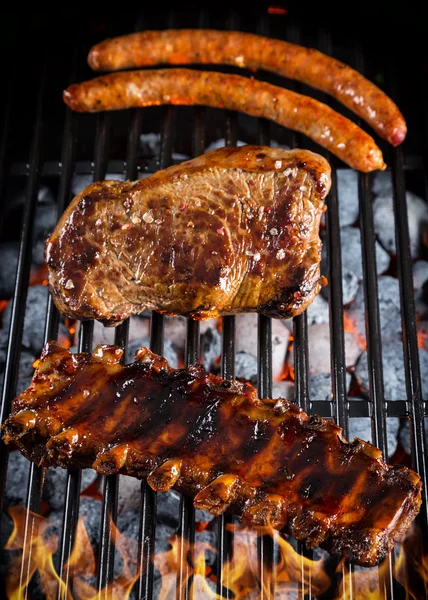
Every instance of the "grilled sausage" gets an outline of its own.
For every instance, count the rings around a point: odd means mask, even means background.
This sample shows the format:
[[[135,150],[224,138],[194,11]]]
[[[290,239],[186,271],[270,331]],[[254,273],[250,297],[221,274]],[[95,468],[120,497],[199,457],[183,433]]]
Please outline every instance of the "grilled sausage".
[[[385,168],[382,154],[372,138],[354,123],[324,104],[312,98],[266,83],[236,75],[180,69],[165,69],[113,73],[70,86],[64,91],[63,98],[68,106],[77,112],[94,112],[165,104],[188,105],[203,105],[239,111],[258,117],[263,117],[306,135],[354,168],[364,172]]]
[[[263,69],[306,84],[331,95],[371,125],[380,136],[395,146],[405,139],[407,131],[405,120],[395,103],[375,85],[349,66],[312,48],[307,48],[283,41],[237,31],[195,30],[145,31],[103,41],[92,48],[88,57],[89,66],[98,71],[115,70],[164,64],[226,64],[253,69]]]

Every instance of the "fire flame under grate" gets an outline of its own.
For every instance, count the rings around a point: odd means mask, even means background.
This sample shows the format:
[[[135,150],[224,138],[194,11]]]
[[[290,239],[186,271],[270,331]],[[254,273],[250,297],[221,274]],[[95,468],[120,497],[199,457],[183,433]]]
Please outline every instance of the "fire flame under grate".
[[[138,540],[127,540],[119,528],[120,478],[112,475],[103,479],[102,506],[98,522],[100,530],[97,561],[81,549],[91,547],[79,513],[82,472],[68,471],[63,491],[63,517],[58,526],[58,563],[54,565],[42,555],[53,542],[40,543],[48,529],[42,497],[46,470],[29,465],[26,510],[16,506],[9,510],[16,526],[4,552],[13,551],[7,589],[21,589],[19,597],[29,598],[40,583],[47,598],[135,597],[220,598],[422,598],[428,578],[428,564],[418,537],[428,538],[426,448],[424,425],[426,406],[423,400],[406,202],[406,187],[403,152],[399,147],[388,154],[395,220],[396,260],[393,268],[398,278],[404,359],[405,395],[390,402],[384,399],[382,328],[376,261],[377,248],[372,203],[372,176],[358,174],[359,226],[361,233],[365,328],[360,334],[366,347],[368,399],[353,401],[347,380],[345,334],[349,324],[343,301],[340,206],[336,172],[333,167],[333,187],[328,197],[324,239],[327,250],[325,266],[329,284],[329,325],[332,395],[330,399],[309,398],[308,315],[294,318],[292,334],[294,363],[287,368],[294,373],[294,400],[307,412],[334,418],[347,435],[352,418],[372,418],[372,441],[388,456],[388,418],[407,418],[410,423],[411,466],[421,474],[424,487],[424,504],[412,536],[402,550],[375,569],[357,569],[313,552],[276,533],[259,530],[258,534],[241,527],[228,515],[209,522],[195,512],[190,498],[179,498],[177,533],[170,538],[171,547],[160,553],[155,547],[157,518],[162,507],[154,492],[142,482]],[[130,110],[125,154],[118,160],[111,154],[115,127],[127,128],[123,115],[100,114],[96,116],[78,115],[65,111],[60,162],[45,160],[46,95],[51,70],[43,65],[28,165],[11,164],[11,173],[26,175],[27,187],[23,210],[17,274],[10,317],[0,421],[6,419],[16,388],[33,249],[32,238],[41,180],[45,175],[58,178],[57,210],[59,215],[72,197],[73,174],[91,173],[93,180],[103,179],[110,172],[133,180],[154,168],[140,159],[140,142],[144,124],[156,113],[151,109]],[[198,107],[191,109],[166,107],[155,111],[160,116],[160,147],[156,168],[164,168],[172,164],[179,122],[193,123],[187,135],[194,156],[203,153],[207,146],[208,117],[215,115],[217,137],[224,137],[226,145],[234,145],[240,140],[270,145],[274,126],[259,120],[256,134],[241,131],[246,118]],[[272,396],[272,321],[260,315],[257,334],[257,385],[262,398]],[[221,356],[219,370],[226,379],[236,376],[236,318],[224,317],[221,324]],[[188,320],[184,360],[188,365],[200,359],[200,323]],[[150,326],[150,346],[153,351],[163,354],[166,318],[153,313]],[[53,304],[48,301],[44,340],[61,338],[64,327]],[[271,32],[272,19],[284,19],[286,12],[279,6],[252,25],[257,33],[279,37],[278,28]],[[95,324],[86,322],[80,327],[78,351],[92,350]],[[4,499],[8,457],[6,447],[0,441],[0,498]],[[300,37],[298,25],[281,20],[282,36],[294,42],[310,44]],[[79,146],[89,130],[95,143],[93,160],[80,159]],[[303,146],[321,152],[289,131],[281,133],[288,147]],[[115,343],[128,347],[129,321],[115,329]],[[68,83],[84,79],[79,71],[83,58],[79,47]],[[331,34],[318,31],[318,49],[331,54]],[[233,12],[223,26],[240,30],[240,20]],[[191,26],[172,17],[158,27]],[[363,53],[356,50],[353,65],[363,72]],[[200,531],[211,531],[210,543],[198,541]],[[150,19],[140,19],[136,30],[151,28]],[[8,139],[6,129],[0,152],[1,167]],[[406,582],[405,571],[413,566],[414,583]],[[202,13],[197,24],[202,27],[212,25]],[[44,564],[43,576],[33,577],[35,569]],[[101,38],[131,30],[102,32]],[[118,550],[122,570],[118,576]],[[207,562],[206,553],[211,552],[214,558]]]

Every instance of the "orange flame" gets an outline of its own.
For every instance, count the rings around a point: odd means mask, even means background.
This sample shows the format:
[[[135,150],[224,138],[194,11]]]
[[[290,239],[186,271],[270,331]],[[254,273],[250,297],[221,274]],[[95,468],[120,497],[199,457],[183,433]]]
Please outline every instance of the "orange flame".
[[[96,563],[89,538],[84,525],[83,518],[79,519],[74,547],[68,564],[72,578],[73,588],[73,597],[66,589],[65,584],[56,572],[53,562],[53,557],[58,547],[58,537],[54,534],[46,535],[51,523],[45,518],[30,512],[24,507],[17,506],[8,509],[14,524],[14,529],[6,545],[6,550],[21,550],[20,554],[13,554],[9,561],[6,591],[8,600],[20,600],[25,597],[24,590],[38,570],[42,590],[47,600],[57,599],[59,589],[64,600],[96,600],[100,595],[95,587],[89,583],[96,575]],[[122,557],[123,565],[121,572],[102,592],[102,596],[114,600],[127,600],[138,577],[136,558],[138,547],[137,542],[122,535],[112,522],[114,545]],[[33,536],[25,536],[25,524],[31,514]],[[25,555],[25,574],[21,574],[22,560]]]
[[[308,596],[319,597],[326,593],[333,594],[336,600],[385,600],[379,582],[387,578],[388,559],[377,568],[367,569],[357,566],[351,571],[341,562],[337,568],[339,586],[326,571],[324,558],[313,560],[298,553],[286,536],[268,527],[254,529],[234,524],[227,527],[234,533],[232,559],[224,565],[222,586],[230,591],[235,600],[245,600],[259,597],[265,582],[261,580],[257,540],[259,536],[268,535],[276,539],[279,558],[270,577],[275,581],[275,597],[281,599]],[[29,512],[24,507],[14,507],[9,510],[15,526],[6,546],[6,550],[17,551],[10,556],[6,588],[8,600],[22,600],[27,585],[38,570],[41,588],[47,600],[57,599],[59,590],[64,600],[95,600],[101,596],[92,583],[96,574],[96,561],[82,517],[79,519],[74,547],[68,565],[72,584],[73,596],[55,571],[53,557],[58,547],[57,536],[49,532],[50,522],[43,517]],[[215,592],[217,578],[206,560],[206,552],[216,552],[210,544],[198,540],[198,533],[206,528],[205,523],[197,527],[193,563],[190,548],[175,534],[169,538],[170,550],[155,553],[154,566],[161,576],[158,600],[168,600],[176,595],[177,569],[181,555],[187,559],[190,588],[194,598],[213,600],[225,600]],[[423,555],[420,530],[414,527],[402,546],[394,567],[394,577],[406,589],[406,600],[418,600],[427,596],[428,572],[428,556]],[[122,570],[102,592],[101,597],[117,600],[128,599],[138,577],[138,543],[127,538],[112,524],[114,545],[122,560]],[[33,537],[25,536],[25,525],[31,517]],[[26,569],[22,569],[23,555]]]

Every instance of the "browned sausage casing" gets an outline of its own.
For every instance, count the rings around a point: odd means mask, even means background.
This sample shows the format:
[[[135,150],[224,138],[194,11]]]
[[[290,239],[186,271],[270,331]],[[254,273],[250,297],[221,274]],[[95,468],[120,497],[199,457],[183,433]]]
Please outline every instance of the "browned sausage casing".
[[[88,56],[89,65],[95,70],[115,70],[163,64],[226,64],[253,69],[263,69],[304,83],[334,97],[370,124],[380,136],[396,146],[405,139],[407,131],[405,120],[395,103],[375,85],[349,66],[312,48],[307,48],[287,42],[235,31],[197,30],[146,31],[106,40],[93,47]]]
[[[167,104],[186,105],[202,105],[239,111],[258,117],[266,118],[306,135],[354,168],[364,172],[385,168],[382,154],[372,138],[354,123],[324,104],[312,98],[263,82],[236,75],[213,72],[196,71],[188,69],[163,69],[112,73],[81,83],[72,85],[63,92],[64,102],[74,110],[81,112],[92,112]]]

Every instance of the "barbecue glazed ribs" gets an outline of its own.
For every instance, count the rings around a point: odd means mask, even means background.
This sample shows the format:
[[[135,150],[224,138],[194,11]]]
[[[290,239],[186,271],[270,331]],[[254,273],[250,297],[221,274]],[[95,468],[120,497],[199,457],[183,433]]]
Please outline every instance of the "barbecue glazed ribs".
[[[319,223],[324,207],[323,200],[330,188],[330,168],[325,159],[309,151],[297,150],[290,151],[258,146],[246,146],[237,148],[222,148],[135,182],[100,182],[90,185],[77,196],[63,215],[47,243],[46,254],[51,292],[58,309],[72,318],[100,320],[114,326],[129,316],[149,309],[171,314],[184,314],[200,319],[246,311],[287,318],[301,313],[313,299],[326,280],[320,276],[320,254]]]
[[[5,443],[15,442],[25,456],[40,465],[70,467],[92,467],[102,474],[122,473],[147,480],[152,489],[163,491],[173,488],[194,498],[194,505],[216,515],[230,509],[251,525],[270,525],[278,530],[287,526],[292,535],[312,547],[320,545],[359,564],[371,566],[379,562],[408,529],[421,504],[421,484],[418,475],[406,467],[388,467],[382,459],[381,452],[370,444],[359,440],[349,443],[341,437],[341,428],[320,417],[310,418],[295,405],[284,400],[259,400],[252,386],[235,381],[226,381],[208,374],[199,366],[176,370],[170,368],[164,359],[143,348],[137,352],[134,364],[121,365],[122,350],[114,346],[99,346],[92,352],[73,355],[53,341],[46,345],[30,387],[13,401],[13,412],[4,425]]]

